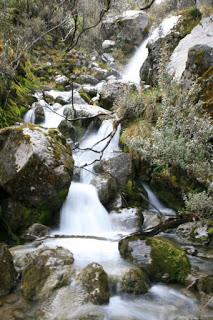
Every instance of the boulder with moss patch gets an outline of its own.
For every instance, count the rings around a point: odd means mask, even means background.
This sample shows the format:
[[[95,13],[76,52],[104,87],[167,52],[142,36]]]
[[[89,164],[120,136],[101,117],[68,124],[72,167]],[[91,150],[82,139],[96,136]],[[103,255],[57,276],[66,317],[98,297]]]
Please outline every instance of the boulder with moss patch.
[[[51,209],[60,208],[68,191],[72,176],[73,168],[73,161],[71,152],[68,146],[62,138],[57,130],[51,129],[47,130],[31,125],[24,125],[5,128],[0,131],[0,185],[9,195],[27,205],[32,206],[48,205]]]
[[[74,262],[73,256],[69,251],[61,247],[57,247],[56,249],[52,249],[47,247],[43,247],[38,250],[28,254],[28,264],[25,268],[23,272],[21,284],[21,291],[23,296],[26,300],[33,301],[43,300],[43,299],[47,298],[57,289],[68,284],[69,284],[71,276],[74,272],[72,266],[73,260]]]
[[[6,192],[6,197],[10,199],[7,203],[3,213],[4,219],[8,219],[16,229],[24,225],[20,217],[24,218],[29,222],[28,226],[35,222],[50,223],[59,211],[67,195],[72,177],[73,169],[73,162],[71,150],[57,130],[50,129],[46,130],[33,125],[23,125],[5,128],[0,131],[0,186]],[[15,204],[11,204],[14,200]],[[16,214],[21,216],[16,217]]]
[[[83,286],[88,294],[88,301],[89,301],[95,304],[105,304],[109,302],[109,296],[110,298],[108,279],[107,273],[104,270],[102,266],[96,263],[91,263],[83,269],[80,275],[80,279],[82,283]]]
[[[147,292],[150,286],[150,283],[147,274],[141,269],[137,267],[134,267],[130,269],[123,275],[121,282],[121,290],[126,293],[138,295],[139,294],[143,294]]]
[[[165,282],[184,283],[186,278],[190,271],[190,265],[187,257],[184,251],[178,247],[170,241],[159,237],[148,238],[144,238],[140,236],[130,236],[123,239],[119,241],[119,250],[123,258],[128,260],[147,271],[151,279]]]

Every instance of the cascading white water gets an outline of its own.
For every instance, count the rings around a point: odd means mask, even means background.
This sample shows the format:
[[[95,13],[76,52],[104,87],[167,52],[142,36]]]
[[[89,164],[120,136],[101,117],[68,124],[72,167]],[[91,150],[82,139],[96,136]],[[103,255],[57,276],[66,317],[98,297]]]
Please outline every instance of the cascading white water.
[[[119,142],[119,133],[120,129],[118,128],[114,137],[110,140],[110,135],[113,131],[113,124],[112,120],[104,120],[98,132],[87,133],[85,137],[80,144],[79,150],[74,153],[75,164],[80,167],[87,165],[84,169],[81,170],[81,182],[79,183],[72,182],[67,199],[66,200],[61,211],[60,233],[64,234],[81,235],[106,236],[112,233],[110,218],[107,211],[100,202],[95,187],[89,184],[93,176],[92,172],[95,161],[99,159],[101,154],[91,150],[100,151],[107,145],[107,142],[111,141],[104,151],[102,159],[110,157],[115,150],[119,150],[118,144]]]
[[[149,204],[149,210],[153,212],[157,212],[159,211],[164,214],[167,215],[175,215],[175,211],[173,209],[165,207],[162,203],[153,192],[148,185],[144,184],[143,183],[144,188],[146,191],[148,196]]]
[[[138,84],[140,83],[140,69],[143,64],[145,61],[148,55],[148,51],[147,46],[148,42],[156,41],[158,39],[166,36],[175,25],[177,22],[179,18],[178,16],[172,16],[164,19],[160,25],[156,28],[153,31],[149,37],[143,41],[139,48],[138,48],[128,64],[125,68],[123,72],[123,76],[122,77],[124,81],[129,81]]]

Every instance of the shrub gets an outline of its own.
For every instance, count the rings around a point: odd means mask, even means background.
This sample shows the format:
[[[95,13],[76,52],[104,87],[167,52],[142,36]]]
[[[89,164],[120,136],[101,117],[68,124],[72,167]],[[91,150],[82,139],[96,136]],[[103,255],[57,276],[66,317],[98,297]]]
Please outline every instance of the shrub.
[[[184,212],[188,214],[193,214],[201,218],[212,218],[213,216],[213,197],[206,192],[204,190],[203,192],[197,193],[190,193],[186,196],[187,195],[184,196],[185,208]]]

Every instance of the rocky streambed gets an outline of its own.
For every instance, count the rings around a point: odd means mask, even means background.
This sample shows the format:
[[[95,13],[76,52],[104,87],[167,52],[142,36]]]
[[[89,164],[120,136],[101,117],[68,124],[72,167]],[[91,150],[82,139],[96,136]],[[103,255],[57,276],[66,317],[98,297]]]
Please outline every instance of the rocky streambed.
[[[15,233],[22,234],[25,244],[8,248],[5,244],[0,244],[0,318],[5,320],[14,319],[39,320],[110,319],[143,320],[212,319],[212,293],[213,289],[211,224],[194,221],[182,223],[178,228],[170,227],[154,236],[157,227],[176,220],[176,212],[163,204],[148,186],[136,183],[136,166],[130,154],[122,151],[119,144],[121,126],[129,116],[129,109],[120,110],[115,101],[127,91],[137,92],[138,88],[136,84],[122,80],[109,53],[104,53],[108,66],[107,71],[92,61],[93,77],[85,74],[80,83],[74,83],[70,89],[69,79],[59,74],[54,80],[64,86],[64,90],[46,90],[36,93],[36,101],[25,116],[26,123],[0,130],[0,171],[2,211],[1,215],[12,238]],[[130,13],[118,18],[128,25],[132,24],[132,17]],[[147,26],[147,18],[135,13],[133,17],[145,20],[139,25],[140,29]],[[110,32],[109,25],[116,22],[108,19],[103,27]],[[123,46],[126,34],[121,34],[119,45]],[[109,49],[109,43],[105,43],[105,48]],[[116,45],[110,41],[110,48]]]

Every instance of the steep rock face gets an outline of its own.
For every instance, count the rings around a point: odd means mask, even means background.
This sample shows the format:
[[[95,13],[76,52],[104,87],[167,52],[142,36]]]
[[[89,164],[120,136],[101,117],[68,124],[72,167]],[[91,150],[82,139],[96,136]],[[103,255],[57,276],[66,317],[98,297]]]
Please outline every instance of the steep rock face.
[[[122,257],[132,262],[138,266],[146,270],[151,278],[155,280],[166,282],[171,282],[184,283],[185,280],[190,270],[190,265],[187,256],[183,250],[175,246],[172,242],[165,239],[159,237],[149,238],[144,239],[144,238],[137,236],[130,236],[123,239],[119,241],[119,250]]]
[[[170,71],[174,75],[177,80],[180,80],[186,67],[187,58],[188,58],[189,49],[196,45],[206,45],[212,48],[213,46],[213,39],[212,35],[213,21],[212,16],[211,16],[207,18],[203,18],[200,22],[200,24],[193,28],[193,29],[185,38],[181,40],[177,47],[175,49],[171,57],[171,60],[168,67]]]
[[[143,64],[141,68],[140,73],[141,80],[150,85],[155,85],[158,83],[160,63],[161,61],[162,52],[167,52],[167,58],[170,57],[179,43],[186,35],[190,33],[193,28],[199,23],[201,15],[197,9],[191,10],[193,9],[186,9],[183,13],[174,27],[170,31],[163,35],[149,42],[147,46],[149,53],[147,58]]]
[[[185,69],[182,76],[181,80],[188,88],[192,85],[193,80],[198,79],[201,86],[201,98],[204,103],[204,107],[207,112],[213,117],[213,95],[212,91],[213,83],[213,42],[211,46],[202,44],[198,44],[190,48],[188,52],[188,57],[186,63]]]
[[[103,22],[101,28],[101,33],[103,40],[114,40],[116,43],[116,48],[121,48],[127,53],[132,52],[135,46],[139,45],[146,35],[148,30],[149,21],[147,15],[141,11],[133,10],[128,11],[124,11],[122,15],[116,16],[108,16]]]
[[[14,198],[28,205],[33,206],[49,203],[50,207],[60,206],[62,203],[60,195],[62,191],[65,197],[68,190],[71,180],[73,168],[73,162],[71,152],[60,136],[57,130],[46,130],[33,126],[22,125],[6,128],[0,131],[0,185],[5,190]]]
[[[67,250],[61,247],[57,247],[56,249],[52,249],[47,247],[44,247],[28,255],[28,264],[25,268],[22,276],[21,289],[23,295],[26,300],[32,301],[36,301],[44,299],[49,297],[53,292],[56,289],[66,285],[70,282],[70,278],[73,272],[72,268],[72,264],[74,260],[72,254]]]
[[[16,277],[16,272],[13,263],[12,257],[6,245],[1,243],[0,244],[0,296],[8,294],[15,285]]]

